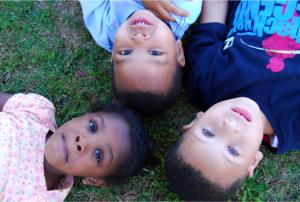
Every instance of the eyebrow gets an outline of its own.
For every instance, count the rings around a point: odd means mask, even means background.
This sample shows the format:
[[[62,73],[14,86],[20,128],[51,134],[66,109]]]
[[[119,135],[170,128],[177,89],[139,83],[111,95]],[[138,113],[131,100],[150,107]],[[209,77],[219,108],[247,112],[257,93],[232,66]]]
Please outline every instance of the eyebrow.
[[[240,164],[234,161],[230,158],[224,153],[223,152],[223,156],[227,161],[228,162],[231,164],[236,165]]]
[[[164,66],[168,64],[168,60],[166,59],[162,61],[154,61],[155,64],[158,64]]]
[[[100,119],[101,130],[103,130],[104,131],[106,127],[106,125],[103,117],[100,113],[99,117]]]
[[[108,151],[110,155],[110,162],[114,159],[114,155],[113,154],[111,145],[107,144]],[[102,115],[100,113],[99,118],[100,116],[101,124],[100,122],[101,125],[101,129],[104,131],[106,127],[104,119]]]
[[[107,144],[109,155],[110,153],[111,160],[110,160],[111,162],[114,158],[114,155],[113,154],[111,145]]]
[[[114,61],[113,62],[117,65],[123,63],[126,59],[127,58],[124,58],[120,59],[114,59]]]
[[[155,64],[159,65],[164,66],[168,64],[168,59],[164,59],[163,61],[153,60],[155,61],[151,60],[154,64]],[[121,59],[115,59],[114,61],[115,65],[118,65],[127,62],[125,61],[129,59],[127,58],[123,58]]]

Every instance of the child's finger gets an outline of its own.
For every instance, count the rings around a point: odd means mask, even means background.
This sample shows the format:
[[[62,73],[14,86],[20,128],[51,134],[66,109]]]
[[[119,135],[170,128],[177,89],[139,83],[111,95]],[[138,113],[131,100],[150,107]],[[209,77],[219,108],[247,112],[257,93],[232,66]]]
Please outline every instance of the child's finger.
[[[159,13],[164,20],[169,21],[175,21],[175,20],[167,10],[163,9],[162,8],[159,12]]]
[[[185,17],[188,16],[189,13],[185,10],[175,6],[175,5],[172,4],[171,6],[170,4],[169,11],[170,12],[176,15]]]

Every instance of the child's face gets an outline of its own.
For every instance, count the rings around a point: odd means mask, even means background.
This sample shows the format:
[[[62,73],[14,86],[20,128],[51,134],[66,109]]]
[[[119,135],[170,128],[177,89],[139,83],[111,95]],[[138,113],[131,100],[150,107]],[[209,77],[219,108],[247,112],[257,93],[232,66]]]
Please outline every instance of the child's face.
[[[263,127],[262,114],[257,104],[253,101],[247,98],[237,98],[217,103],[204,113],[201,112],[197,114],[197,118],[193,120],[190,124],[184,127],[186,131],[183,137],[183,141],[179,149],[179,153],[185,162],[189,164],[194,168],[201,171],[204,177],[210,181],[224,188],[229,186],[236,180],[242,177],[248,176],[252,176],[254,169],[262,158],[262,154],[259,150],[263,134]]]
[[[103,177],[112,173],[119,164],[129,154],[130,146],[129,135],[129,128],[125,121],[116,115],[108,113],[90,113],[70,120],[57,129],[53,135],[46,141],[45,152],[45,157],[48,163],[61,173],[76,176],[99,177]]]
[[[119,28],[115,36],[115,42],[112,57],[114,65],[114,75],[116,86],[118,90],[135,91],[149,91],[153,93],[158,93],[162,94],[169,89],[172,79],[173,74],[178,63],[182,66],[185,64],[181,41],[176,41],[169,27],[161,20],[148,10],[141,10],[136,12],[125,22]]]

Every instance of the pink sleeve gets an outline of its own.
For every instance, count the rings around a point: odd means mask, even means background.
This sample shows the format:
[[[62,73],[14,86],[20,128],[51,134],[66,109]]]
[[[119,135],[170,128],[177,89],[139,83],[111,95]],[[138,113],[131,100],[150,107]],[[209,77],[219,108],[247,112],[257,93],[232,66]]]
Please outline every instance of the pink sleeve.
[[[26,115],[26,116],[31,118],[45,126],[52,129],[53,127],[56,128],[55,113],[55,108],[53,104],[47,99],[44,97],[40,95],[31,93],[32,94],[26,94],[20,93],[12,96],[5,104],[2,111],[10,114],[14,114],[16,116]]]

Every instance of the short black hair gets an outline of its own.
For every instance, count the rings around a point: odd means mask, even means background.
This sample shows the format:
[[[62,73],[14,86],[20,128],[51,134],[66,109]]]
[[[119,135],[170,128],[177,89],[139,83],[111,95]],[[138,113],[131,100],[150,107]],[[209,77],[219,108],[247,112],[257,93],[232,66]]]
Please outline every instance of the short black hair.
[[[130,139],[130,152],[128,156],[121,162],[113,173],[108,176],[102,177],[110,184],[117,184],[127,179],[135,173],[142,168],[144,162],[147,156],[151,155],[152,151],[151,145],[152,141],[147,131],[144,127],[139,118],[135,112],[125,107],[121,104],[116,101],[112,101],[104,104],[101,104],[100,102],[93,104],[90,110],[91,113],[103,112],[111,114],[118,116],[125,121],[128,125],[129,129],[129,133],[128,135]]]
[[[165,111],[175,103],[179,95],[180,91],[181,82],[182,74],[182,69],[177,63],[170,86],[168,90],[165,94],[159,94],[147,91],[137,91],[133,92],[125,91],[121,91],[116,88],[114,73],[114,65],[112,65],[112,91],[115,98],[119,100],[119,101],[145,115],[153,115],[161,113]]]
[[[184,137],[181,137],[176,143],[168,152],[166,156],[165,165],[165,171],[167,179],[169,184],[170,190],[178,194],[179,197],[186,201],[224,201],[229,199],[232,194],[236,192],[241,185],[245,179],[245,177],[240,178],[234,182],[228,187],[224,189],[216,184],[211,182],[202,175],[201,171],[196,170],[190,165],[186,163],[178,152],[179,149]]]

